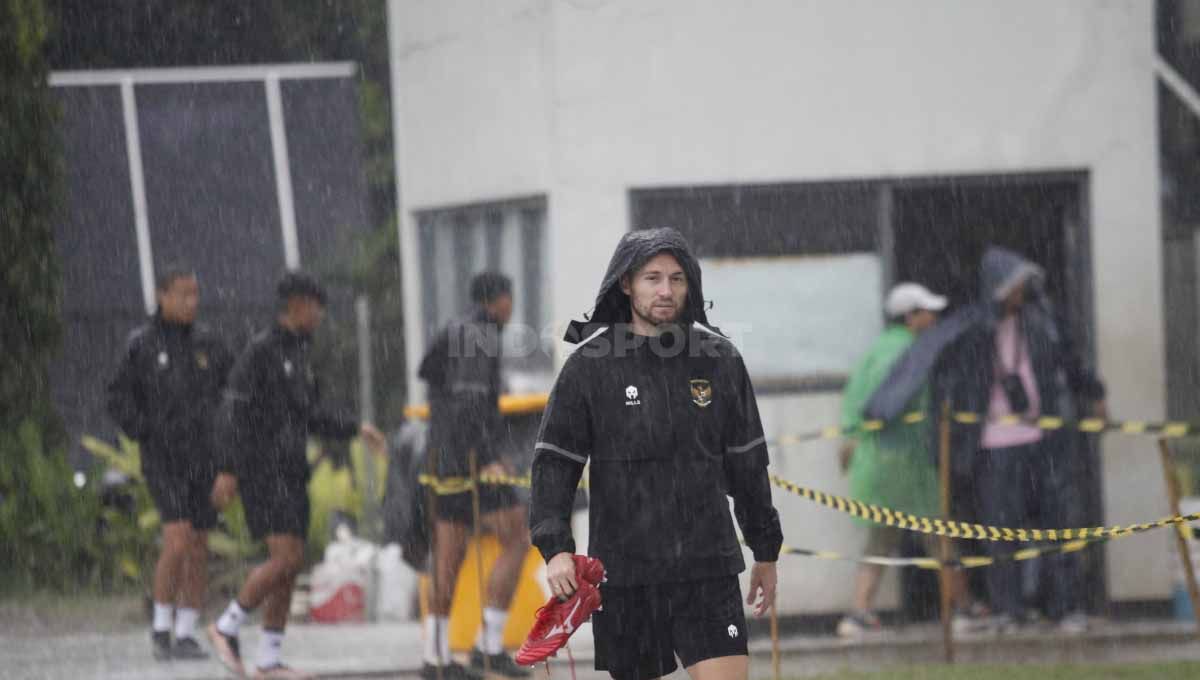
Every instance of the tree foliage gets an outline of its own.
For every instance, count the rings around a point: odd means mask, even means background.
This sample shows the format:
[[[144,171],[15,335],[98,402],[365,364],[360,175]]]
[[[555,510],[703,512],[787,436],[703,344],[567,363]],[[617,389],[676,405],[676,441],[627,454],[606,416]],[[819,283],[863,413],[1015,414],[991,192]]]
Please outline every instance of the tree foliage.
[[[58,116],[48,88],[45,46],[50,27],[42,0],[0,0],[0,111],[0,537],[0,587],[13,585],[61,587],[78,582],[90,563],[89,548],[72,540],[74,532],[97,516],[97,496],[75,493],[50,401],[47,370],[60,338],[58,271],[53,233],[56,201],[61,181],[55,128]]]
[[[0,75],[0,282],[0,429],[10,433],[28,418],[48,429],[53,429],[47,370],[60,338],[58,269],[53,234],[53,223],[60,184],[60,168],[55,127],[58,117],[47,83],[48,68],[43,50],[50,26],[41,0],[0,0]]]

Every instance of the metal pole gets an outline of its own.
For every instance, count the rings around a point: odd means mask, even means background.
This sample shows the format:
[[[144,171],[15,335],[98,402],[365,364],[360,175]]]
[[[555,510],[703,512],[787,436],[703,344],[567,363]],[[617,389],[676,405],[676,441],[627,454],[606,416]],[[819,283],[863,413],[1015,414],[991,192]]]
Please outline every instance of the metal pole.
[[[486,629],[486,621],[483,616],[486,605],[486,600],[484,572],[484,562],[482,548],[481,514],[480,509],[480,484],[476,450],[472,447],[468,453],[470,469],[474,536],[478,587],[481,616],[481,626]],[[483,656],[485,677],[491,673],[489,655],[485,652]]]
[[[374,424],[376,420],[370,335],[370,312],[369,301],[365,295],[358,295],[355,301],[356,328],[359,377],[359,400],[361,421]],[[363,489],[362,516],[363,535],[371,539],[377,539],[380,535],[377,525],[379,514],[377,466],[374,456],[367,453],[363,458],[365,484]]]
[[[780,641],[778,625],[778,614],[776,605],[772,605],[770,615],[770,629],[772,641],[772,656],[773,680],[781,680],[781,662]]]
[[[1175,532],[1176,542],[1188,588],[1192,606],[1193,616],[1197,623],[1197,632],[1200,636],[1200,591],[1191,558],[1189,543],[1187,537],[1190,533],[1190,526],[1183,524],[1178,524]],[[1159,438],[1158,442],[1171,512],[1177,516],[1181,514],[1179,481],[1173,463],[1169,444],[1165,438]]]
[[[954,664],[955,654],[952,621],[953,598],[950,568],[947,566],[951,558],[950,539],[945,536],[940,536],[939,541],[941,565],[939,569],[940,607],[945,663]],[[948,400],[944,400],[941,407],[941,414],[939,438],[939,466],[941,494],[941,512],[943,520],[951,517],[950,419],[950,405]]]
[[[437,518],[436,514],[438,490],[435,485],[440,479],[438,475],[438,449],[430,447],[427,451],[427,458],[426,462],[428,476],[433,482],[427,487],[428,515],[427,520],[429,529],[430,545],[430,593],[427,599],[427,611],[430,616],[438,616],[433,610],[439,596],[438,585]],[[443,674],[441,661],[439,656],[436,674],[437,680],[443,680]],[[436,624],[434,635],[449,634],[448,630],[443,632]],[[440,640],[434,639],[435,649],[440,649]]]

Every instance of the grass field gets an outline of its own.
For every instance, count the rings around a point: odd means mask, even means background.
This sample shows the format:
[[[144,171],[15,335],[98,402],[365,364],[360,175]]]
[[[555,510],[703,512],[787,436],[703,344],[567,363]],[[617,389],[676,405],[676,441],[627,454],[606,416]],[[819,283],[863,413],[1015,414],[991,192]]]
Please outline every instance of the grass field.
[[[967,665],[949,666],[926,666],[904,667],[869,673],[849,672],[813,676],[805,680],[934,680],[1009,680],[1019,678],[1034,678],[1041,680],[1189,680],[1200,678],[1200,663],[1194,662],[1134,665],[1070,665],[1052,666],[1030,665],[971,666]]]

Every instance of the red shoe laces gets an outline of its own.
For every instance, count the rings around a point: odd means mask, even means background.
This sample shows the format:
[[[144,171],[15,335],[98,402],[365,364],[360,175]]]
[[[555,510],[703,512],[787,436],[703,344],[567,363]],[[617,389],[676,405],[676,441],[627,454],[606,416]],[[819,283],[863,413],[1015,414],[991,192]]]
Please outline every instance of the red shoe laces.
[[[565,648],[566,648],[569,661],[569,666],[572,680],[576,680],[575,663],[572,652],[568,644]],[[544,661],[546,668],[548,680],[551,676],[549,657]]]

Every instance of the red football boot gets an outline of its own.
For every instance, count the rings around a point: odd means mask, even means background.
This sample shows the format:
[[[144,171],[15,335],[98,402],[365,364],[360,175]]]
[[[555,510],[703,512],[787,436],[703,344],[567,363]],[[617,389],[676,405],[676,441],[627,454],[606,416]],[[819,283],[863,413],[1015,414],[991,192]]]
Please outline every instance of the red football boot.
[[[573,556],[576,567],[576,575],[577,579],[582,579],[589,582],[594,585],[598,585],[605,581],[605,570],[602,563],[599,559],[577,554]]]
[[[572,596],[563,602],[552,596],[538,611],[533,628],[515,656],[515,660],[518,664],[531,666],[552,656],[567,643],[569,638],[601,605],[601,595],[597,585],[604,580],[604,570],[601,561],[584,556],[575,555],[578,588]]]

